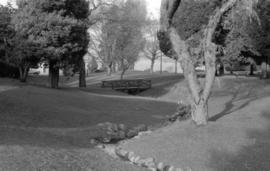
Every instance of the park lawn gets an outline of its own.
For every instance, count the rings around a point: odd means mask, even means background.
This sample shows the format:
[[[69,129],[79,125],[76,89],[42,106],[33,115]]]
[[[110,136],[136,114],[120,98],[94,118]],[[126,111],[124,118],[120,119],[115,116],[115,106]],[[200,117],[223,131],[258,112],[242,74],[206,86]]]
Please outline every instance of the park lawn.
[[[269,160],[270,154],[270,114],[269,110],[270,102],[270,85],[268,80],[260,80],[257,78],[235,78],[227,76],[219,78],[215,84],[209,107],[210,117],[210,121],[208,125],[204,127],[197,127],[189,121],[175,123],[164,128],[160,128],[151,134],[142,136],[138,139],[132,139],[119,146],[125,150],[134,152],[138,156],[142,158],[154,157],[157,162],[162,162],[166,165],[171,165],[178,168],[186,169],[190,168],[194,171],[239,171],[270,170],[270,164]],[[171,92],[162,97],[172,96],[175,91],[173,87]]]
[[[143,170],[143,169],[132,166],[112,158],[108,156],[103,152],[95,148],[90,144],[90,140],[102,133],[97,129],[96,124],[105,122],[122,123],[131,127],[139,124],[154,125],[158,125],[164,122],[165,116],[174,113],[176,107],[176,103],[171,103],[129,96],[125,97],[111,96],[104,96],[90,93],[73,88],[64,88],[57,90],[17,83],[13,81],[2,80],[0,96],[0,170],[10,171],[19,170],[31,171],[32,170],[64,170],[62,171],[85,170],[106,171],[110,170],[131,171]]]

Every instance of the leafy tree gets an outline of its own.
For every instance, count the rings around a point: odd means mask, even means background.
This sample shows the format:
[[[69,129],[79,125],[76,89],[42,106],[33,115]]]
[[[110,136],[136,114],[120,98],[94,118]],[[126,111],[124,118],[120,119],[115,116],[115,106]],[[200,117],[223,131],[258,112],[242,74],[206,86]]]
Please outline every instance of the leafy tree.
[[[10,40],[10,44],[7,48],[7,57],[6,61],[13,66],[17,67],[19,69],[20,77],[20,81],[25,83],[28,75],[28,72],[31,66],[36,66],[40,59],[39,57],[40,57],[38,53],[39,49],[39,46],[36,44],[27,39],[21,37],[17,35],[16,35]]]
[[[217,40],[216,34],[220,25],[224,24],[227,20],[222,20],[225,15],[229,12],[237,7],[241,8],[241,16],[247,16],[244,20],[254,18],[258,21],[257,14],[254,9],[257,2],[256,0],[247,0],[243,1],[239,0],[229,0],[225,1],[215,0],[205,0],[201,1],[191,0],[163,0],[161,6],[161,30],[158,35],[161,49],[165,54],[172,56],[177,55],[183,69],[185,78],[187,81],[191,96],[192,116],[193,121],[198,125],[203,125],[207,124],[208,116],[208,102],[215,77],[216,67],[216,57],[218,54],[218,48],[220,44]],[[198,56],[202,56],[205,62],[206,68],[204,86],[199,81],[195,69],[196,61],[197,63]],[[199,49],[199,53],[196,53],[195,49]],[[232,27],[237,27],[237,25],[232,24]]]
[[[8,39],[13,35],[14,31],[10,24],[13,12],[12,8],[6,6],[0,5],[0,52],[1,58],[2,60],[5,56],[6,51],[5,50],[6,47],[8,42]]]
[[[151,61],[150,70],[151,73],[153,73],[153,70],[155,62],[161,56],[161,52],[159,46],[159,42],[156,35],[157,35],[158,29],[158,22],[154,20],[149,22],[152,23],[146,29],[147,39],[146,37],[146,42],[144,50],[144,53],[145,57]]]
[[[31,41],[40,45],[39,52],[42,56],[44,60],[48,61],[50,74],[50,83],[52,88],[58,88],[59,76],[59,68],[76,63],[80,65],[88,43],[87,32],[87,27],[85,23],[85,19],[88,14],[88,7],[87,2],[82,0],[78,1],[68,0],[63,1],[61,0],[42,0],[38,1],[32,0],[22,0],[18,2],[19,10],[17,20],[21,28],[25,28],[21,32],[27,31],[28,37]]]
[[[6,6],[0,5],[0,66],[0,76],[18,77],[18,71],[16,67],[12,66],[11,65],[7,60],[8,59],[8,55],[7,46],[8,48],[10,38],[14,35],[14,30],[11,24],[11,21],[14,10],[10,5]]]
[[[263,57],[261,61],[261,71],[262,69],[261,75],[262,73],[261,78],[266,78],[268,77],[267,68],[267,62],[269,65],[269,58],[270,40],[270,2],[267,0],[259,0],[257,11],[258,11],[258,16],[260,17],[261,25],[261,30],[262,34],[261,38],[261,47],[260,45],[259,52],[261,53]]]
[[[28,30],[31,29],[31,25],[28,24],[28,20],[25,20],[25,16],[22,15],[22,13],[21,9],[13,9],[10,5],[9,7],[12,12],[9,25],[12,32],[12,34],[6,39],[7,41],[5,48],[6,52],[5,58],[5,62],[19,69],[20,77],[20,81],[25,83],[28,75],[29,68],[32,66],[36,66],[39,61],[38,49],[40,48],[38,44],[32,40],[31,34],[29,34]]]
[[[134,64],[138,57],[139,53],[143,50],[144,40],[142,32],[142,29],[145,23],[146,17],[146,5],[144,1],[129,0],[120,4],[121,5],[111,7],[108,13],[110,14],[106,22],[102,25],[101,32],[101,38],[99,42],[100,56],[102,56],[104,62],[107,67],[109,74],[113,65],[113,64],[117,63],[122,72],[121,73],[121,80],[125,72]]]

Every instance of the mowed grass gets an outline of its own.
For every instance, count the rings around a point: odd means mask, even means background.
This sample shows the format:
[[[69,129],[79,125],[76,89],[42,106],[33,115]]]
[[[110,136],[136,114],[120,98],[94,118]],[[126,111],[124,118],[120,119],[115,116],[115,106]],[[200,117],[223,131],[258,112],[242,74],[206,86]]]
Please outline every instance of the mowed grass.
[[[13,90],[7,91],[1,93],[0,102],[1,106],[0,107],[1,114],[0,125],[11,125],[31,127],[60,128],[88,127],[103,122],[107,122],[124,123],[130,126],[134,126],[138,124],[144,124],[151,125],[160,122],[159,115],[160,117],[174,113],[176,105],[173,103],[162,102],[153,100],[148,100],[132,98],[107,97],[89,94],[86,92],[73,89],[66,89],[54,90],[45,88],[30,86],[23,86]]]
[[[165,116],[175,112],[176,104],[144,98],[138,98],[131,96],[114,96],[116,95],[105,96],[91,93],[74,88],[63,88],[56,90],[43,87],[24,84],[20,84],[15,81],[1,80],[0,83],[2,88],[0,92],[0,170],[9,171],[20,170],[24,171],[41,170],[59,170],[64,171],[83,170],[106,171],[116,170],[123,171],[145,170],[112,158],[101,151],[94,148],[90,143],[90,139],[95,137],[102,133],[96,125],[103,122],[123,123],[131,127],[139,124],[154,125],[163,123],[165,120]]]
[[[258,78],[225,76],[217,79],[216,80],[209,103],[209,110],[210,120],[207,126],[201,127],[196,127],[192,122],[188,121],[175,123],[164,128],[159,129],[148,135],[141,136],[141,139],[133,139],[122,145],[125,150],[131,151],[143,158],[154,157],[157,161],[177,167],[186,169],[191,168],[192,171],[239,171],[270,170],[270,164],[269,160],[270,154],[270,114],[269,110],[270,100],[270,80],[261,80]],[[164,97],[173,97],[175,93],[181,90],[181,82],[176,87],[172,87]]]

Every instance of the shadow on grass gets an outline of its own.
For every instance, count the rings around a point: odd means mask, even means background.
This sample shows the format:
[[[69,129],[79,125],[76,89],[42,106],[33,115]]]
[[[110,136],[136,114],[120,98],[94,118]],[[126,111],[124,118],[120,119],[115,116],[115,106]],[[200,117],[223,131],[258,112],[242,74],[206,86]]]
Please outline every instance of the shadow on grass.
[[[247,137],[252,141],[251,145],[247,145],[241,148],[241,150],[235,154],[215,150],[211,152],[211,156],[209,164],[209,167],[217,171],[269,171],[270,169],[270,120],[270,112],[263,112],[261,116],[269,121],[268,127],[264,130],[247,130]]]
[[[225,116],[242,109],[247,106],[252,102],[258,99],[263,98],[269,96],[269,92],[262,93],[258,93],[262,87],[259,86],[255,87],[254,85],[250,84],[251,85],[244,83],[246,84],[240,84],[240,86],[234,91],[228,90],[228,92],[223,92],[221,96],[226,96],[230,95],[232,96],[230,100],[225,103],[225,107],[224,110],[208,119],[210,120],[208,121],[212,121],[214,122]],[[262,84],[263,87],[266,84]],[[244,95],[243,97],[243,93],[247,93]]]

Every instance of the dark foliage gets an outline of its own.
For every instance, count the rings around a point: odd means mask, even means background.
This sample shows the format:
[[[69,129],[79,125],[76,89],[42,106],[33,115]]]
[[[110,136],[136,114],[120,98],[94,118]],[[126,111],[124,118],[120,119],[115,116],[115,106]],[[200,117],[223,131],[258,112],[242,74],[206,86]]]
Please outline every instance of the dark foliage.
[[[175,122],[177,120],[181,121],[190,119],[191,117],[191,106],[189,105],[185,105],[180,103],[177,108],[177,111],[174,113],[176,114],[174,114],[167,119],[171,122]]]
[[[177,30],[182,39],[185,40],[189,38],[193,35],[201,30],[203,26],[205,26],[208,22],[210,17],[218,6],[220,6],[222,1],[220,0],[210,0],[212,1],[206,0],[199,0],[201,1],[195,0],[183,0],[180,6],[174,15],[172,24]]]
[[[0,77],[5,77],[14,78],[18,78],[19,76],[19,71],[17,67],[14,67],[2,62],[0,62]]]

